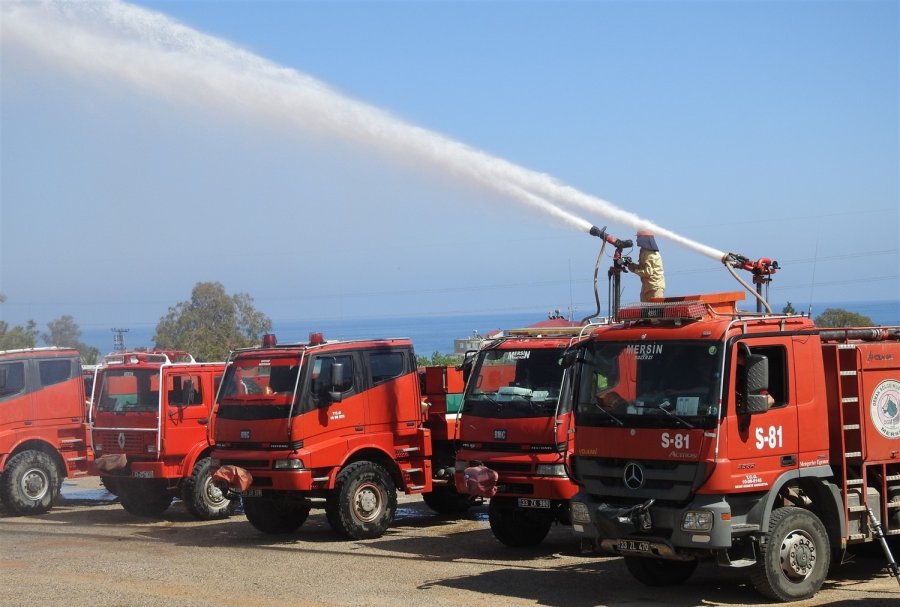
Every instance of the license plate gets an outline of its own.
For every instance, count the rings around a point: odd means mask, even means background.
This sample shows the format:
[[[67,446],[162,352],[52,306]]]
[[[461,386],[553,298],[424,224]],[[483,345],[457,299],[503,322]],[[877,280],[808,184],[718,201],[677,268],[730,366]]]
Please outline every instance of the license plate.
[[[245,497],[261,497],[262,495],[262,490],[258,489],[249,489],[249,490],[242,492],[241,495]]]
[[[518,498],[518,506],[521,508],[531,508],[548,509],[551,507],[549,499],[522,498]]]
[[[618,540],[616,546],[618,551],[627,552],[649,553],[651,551],[650,542],[631,540]]]
[[[154,472],[152,471],[136,471],[132,474],[134,478],[154,478]]]

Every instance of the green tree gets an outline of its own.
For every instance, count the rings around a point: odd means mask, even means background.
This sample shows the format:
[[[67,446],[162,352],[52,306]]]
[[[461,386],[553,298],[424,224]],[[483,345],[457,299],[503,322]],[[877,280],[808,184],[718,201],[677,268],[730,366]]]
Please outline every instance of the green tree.
[[[838,328],[842,327],[867,326],[874,326],[872,319],[866,316],[840,308],[828,308],[813,320],[818,327],[831,327]]]
[[[183,301],[170,308],[157,325],[154,340],[156,348],[185,350],[191,353],[197,360],[212,361],[225,359],[230,350],[259,344],[263,334],[271,331],[271,319],[254,308],[252,297],[241,292],[230,297],[220,282],[198,282],[193,289],[190,301]]]
[[[30,320],[23,325],[10,326],[6,321],[0,321],[0,350],[6,350],[28,348],[32,348],[36,346],[38,333],[35,322]],[[6,301],[6,295],[0,292],[0,305]]]
[[[786,305],[783,307],[782,312],[784,314],[795,314],[797,313],[795,309],[790,301],[788,301]]]
[[[100,357],[100,351],[80,341],[81,330],[71,315],[65,315],[47,323],[48,332],[40,335],[46,345],[51,346],[74,348],[80,351],[83,364],[96,364]]]
[[[442,354],[438,351],[434,351],[430,359],[424,356],[417,355],[417,365],[422,366],[456,366],[460,361],[451,355]]]

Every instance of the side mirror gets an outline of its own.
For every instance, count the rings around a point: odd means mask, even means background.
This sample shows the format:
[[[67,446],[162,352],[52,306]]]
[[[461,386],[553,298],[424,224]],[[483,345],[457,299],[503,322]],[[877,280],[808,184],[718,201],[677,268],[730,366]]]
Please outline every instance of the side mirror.
[[[580,350],[576,349],[568,349],[561,355],[558,361],[559,366],[563,368],[569,368],[577,361]]]
[[[189,405],[193,402],[196,392],[194,385],[192,380],[185,380],[182,387],[182,405]]]
[[[344,384],[344,363],[332,363],[331,368],[331,388],[328,392],[328,395],[330,402],[342,402],[342,392],[337,389]]]
[[[768,394],[769,380],[768,359],[765,355],[752,354],[747,356],[745,372],[747,377],[742,382],[746,387],[745,401],[743,407],[743,412],[750,415],[768,412],[772,397]]]

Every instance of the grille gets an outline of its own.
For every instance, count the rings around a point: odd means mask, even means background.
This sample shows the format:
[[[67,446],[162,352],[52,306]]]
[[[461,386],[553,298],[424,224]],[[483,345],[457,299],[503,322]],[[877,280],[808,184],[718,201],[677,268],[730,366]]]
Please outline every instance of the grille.
[[[147,445],[156,445],[156,441],[157,437],[156,432],[139,432],[127,431],[103,431],[94,435],[94,441],[95,447],[102,444],[102,453],[107,454],[123,453],[127,455],[147,456]],[[124,437],[124,446],[120,446],[119,439],[121,433]]]
[[[634,490],[624,486],[624,467],[633,460],[579,457],[576,463],[577,474],[591,495],[646,499],[655,498],[676,501],[686,501],[691,497],[694,482],[705,475],[706,464],[693,462],[688,463],[664,461],[644,460],[636,461],[642,466],[644,473],[644,485],[639,489]]]

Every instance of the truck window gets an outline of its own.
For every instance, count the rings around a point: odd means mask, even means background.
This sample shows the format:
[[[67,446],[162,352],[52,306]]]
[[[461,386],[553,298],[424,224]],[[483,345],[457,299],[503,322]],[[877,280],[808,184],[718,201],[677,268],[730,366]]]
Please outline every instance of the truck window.
[[[168,388],[168,401],[170,405],[181,406],[189,406],[202,404],[203,402],[201,379],[199,375],[178,375],[170,377],[170,385]]]
[[[371,382],[373,386],[398,377],[404,373],[405,369],[404,362],[406,358],[404,352],[398,351],[392,351],[390,352],[372,352],[368,354],[368,359],[369,369],[371,376]]]
[[[55,359],[53,360],[43,360],[38,362],[40,382],[42,387],[48,386],[65,381],[71,378],[72,364],[70,360],[64,359]]]
[[[4,380],[0,382],[0,398],[6,398],[20,394],[25,391],[25,373],[24,362],[12,362],[0,364],[0,379]]]
[[[329,401],[328,391],[334,391],[343,393],[353,389],[354,372],[352,355],[325,356],[318,357],[313,361],[310,386],[310,394],[312,399],[316,404]],[[332,379],[332,370],[335,363],[343,364],[343,381],[338,385],[334,385]]]
[[[768,393],[772,398],[770,409],[786,406],[788,402],[787,359],[786,347],[778,345],[750,347],[750,353],[764,356],[768,359],[769,379]],[[738,386],[739,394],[742,388]]]

